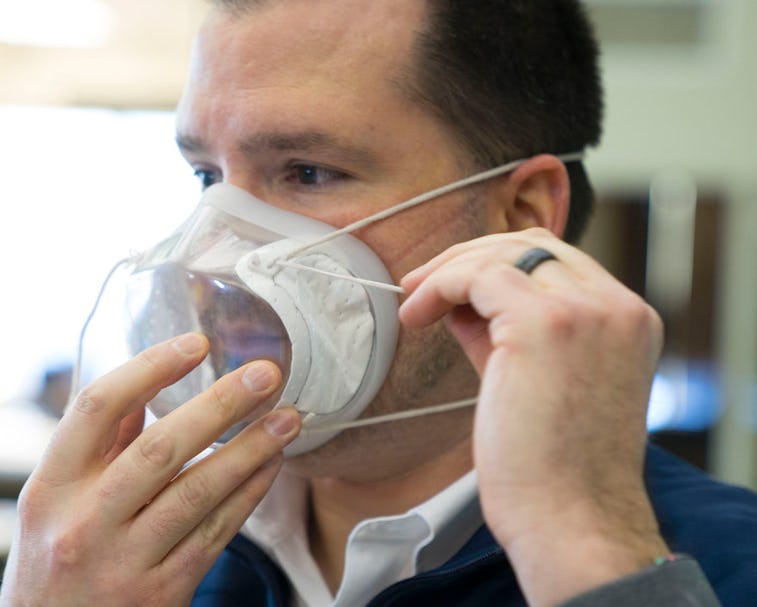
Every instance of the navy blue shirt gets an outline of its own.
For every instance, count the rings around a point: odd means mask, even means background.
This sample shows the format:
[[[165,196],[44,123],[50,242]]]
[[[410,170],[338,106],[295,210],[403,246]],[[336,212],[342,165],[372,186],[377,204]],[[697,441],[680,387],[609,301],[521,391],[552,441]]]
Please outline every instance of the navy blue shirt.
[[[698,561],[706,577],[724,607],[757,607],[757,494],[748,490],[717,482],[693,467],[655,446],[650,446],[647,451],[645,480],[664,538],[673,552],[687,553]],[[389,586],[369,603],[370,607],[424,605],[466,607],[500,606],[505,607],[526,607],[525,602],[506,557],[487,528],[483,525],[462,549],[442,566]],[[225,550],[197,589],[191,607],[245,607],[250,606],[289,607],[291,590],[286,577],[270,559],[250,541],[238,535]],[[701,605],[710,604],[703,601],[680,604]],[[587,601],[586,605],[602,603]]]

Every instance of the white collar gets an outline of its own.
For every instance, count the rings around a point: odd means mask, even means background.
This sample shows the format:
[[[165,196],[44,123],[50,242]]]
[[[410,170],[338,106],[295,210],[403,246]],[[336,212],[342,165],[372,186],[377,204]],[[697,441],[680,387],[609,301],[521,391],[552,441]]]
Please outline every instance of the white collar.
[[[309,550],[307,531],[307,483],[282,471],[271,490],[242,528],[241,533],[259,545],[288,575],[297,596],[296,605],[311,607],[338,607],[364,604],[384,588],[398,581],[441,565],[455,554],[483,523],[477,496],[477,480],[475,471],[471,471],[425,502],[401,515],[365,519],[353,529],[348,539],[343,580],[336,597],[332,596]]]

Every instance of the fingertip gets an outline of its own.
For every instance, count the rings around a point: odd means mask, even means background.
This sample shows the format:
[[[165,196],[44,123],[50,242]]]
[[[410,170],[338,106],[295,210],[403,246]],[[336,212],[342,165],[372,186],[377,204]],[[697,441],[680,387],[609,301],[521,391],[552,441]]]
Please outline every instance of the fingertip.
[[[406,295],[409,295],[417,289],[418,285],[422,282],[424,265],[411,271],[401,278],[399,285],[402,288]]]
[[[411,294],[404,301],[399,308],[398,313],[399,319],[403,326],[407,328],[418,328],[429,325],[439,319],[444,314],[435,314],[432,310],[430,306],[434,299],[434,289],[429,287],[427,283],[424,282]]]
[[[414,304],[414,298],[410,296],[399,306],[398,313],[399,319],[402,325],[411,328],[417,325],[414,312],[413,314]]]
[[[278,366],[271,361],[265,360],[258,360],[250,363],[246,366],[242,378],[242,382],[249,391],[255,393],[262,393],[269,392],[281,383],[281,372]]]
[[[173,339],[170,343],[174,350],[186,356],[196,356],[203,352],[207,352],[209,348],[209,342],[206,336],[201,333],[192,332],[181,335]]]
[[[415,270],[410,272],[401,278],[399,282],[399,285],[407,295],[414,289],[414,284],[412,278]]]
[[[297,410],[290,406],[285,407],[272,411],[266,415],[263,424],[265,431],[269,434],[278,438],[283,438],[291,440],[299,434],[302,424],[301,416]]]

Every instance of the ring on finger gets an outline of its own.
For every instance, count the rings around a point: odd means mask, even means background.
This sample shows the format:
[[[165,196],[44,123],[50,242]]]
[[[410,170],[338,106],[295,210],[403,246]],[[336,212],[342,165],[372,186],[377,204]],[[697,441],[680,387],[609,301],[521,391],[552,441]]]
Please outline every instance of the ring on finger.
[[[547,261],[554,260],[558,260],[556,256],[551,252],[541,247],[535,247],[524,252],[514,263],[514,267],[530,275],[538,266]]]

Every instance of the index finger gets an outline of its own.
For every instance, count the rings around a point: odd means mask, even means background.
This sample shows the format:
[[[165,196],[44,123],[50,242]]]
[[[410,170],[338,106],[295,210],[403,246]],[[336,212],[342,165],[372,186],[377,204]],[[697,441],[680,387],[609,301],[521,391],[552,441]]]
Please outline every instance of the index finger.
[[[94,464],[101,464],[105,455],[109,452],[116,440],[120,421],[129,414],[144,406],[164,388],[176,382],[200,363],[207,354],[209,347],[208,339],[202,334],[188,333],[148,348],[124,364],[95,381],[80,392],[69,406],[60,423],[37,472],[52,482],[62,482],[78,478]]]
[[[113,521],[122,521],[131,517],[165,488],[187,462],[209,446],[233,424],[238,422],[268,398],[281,385],[281,374],[277,366],[269,361],[259,360],[250,363],[220,378],[214,385],[151,425],[125,450],[112,463],[103,473],[100,480],[100,494],[115,497],[102,503],[102,513]]]
[[[407,274],[401,279],[400,283],[406,293],[411,294],[433,272],[450,261],[474,250],[492,246],[496,246],[508,255],[508,263],[514,263],[518,256],[533,247],[543,247],[555,254],[557,258],[579,278],[594,277],[597,271],[604,271],[600,264],[585,253],[565,242],[545,228],[530,228],[517,232],[500,233],[488,235],[454,245]]]

